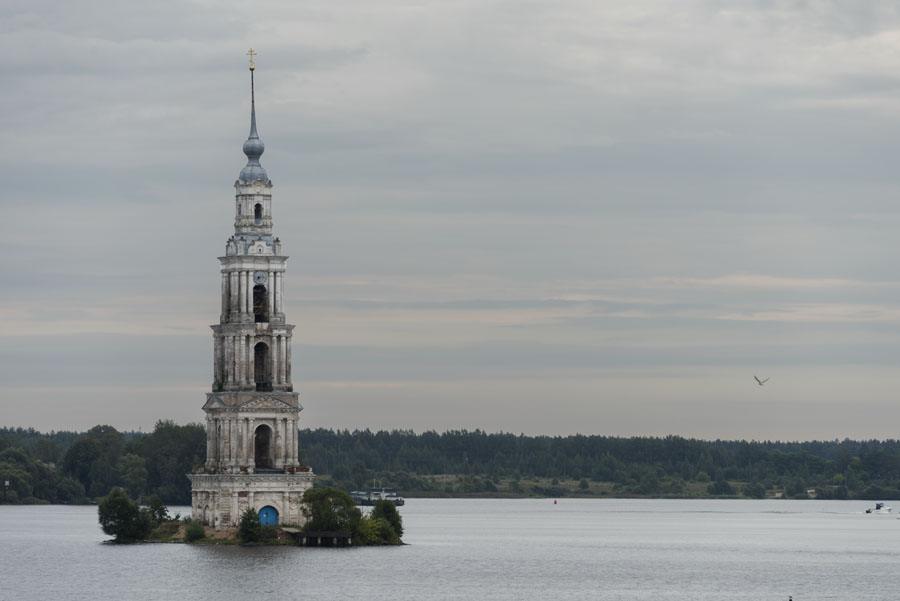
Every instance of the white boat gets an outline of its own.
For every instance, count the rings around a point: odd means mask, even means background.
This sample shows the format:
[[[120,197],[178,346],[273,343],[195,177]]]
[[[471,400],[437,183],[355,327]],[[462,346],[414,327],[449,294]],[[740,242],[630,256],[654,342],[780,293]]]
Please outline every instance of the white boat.
[[[874,508],[870,508],[866,509],[866,514],[877,514],[890,515],[892,510],[891,507],[887,506],[882,502],[877,502]]]
[[[397,495],[395,491],[388,491],[382,488],[381,490],[373,489],[366,491],[351,491],[350,494],[356,504],[364,506],[372,506],[378,501],[384,500],[392,502],[396,506],[402,506],[406,503],[403,498]]]

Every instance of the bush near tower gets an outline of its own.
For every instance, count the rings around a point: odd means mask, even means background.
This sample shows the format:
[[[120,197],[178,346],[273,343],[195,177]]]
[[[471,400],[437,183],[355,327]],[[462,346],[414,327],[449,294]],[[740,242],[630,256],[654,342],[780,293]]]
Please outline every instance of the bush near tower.
[[[303,495],[303,513],[307,520],[304,528],[304,532],[345,532],[351,534],[355,544],[369,545],[402,544],[401,539],[403,529],[401,517],[392,503],[386,501],[377,503],[370,515],[364,515],[346,492],[338,489],[322,487],[309,489]]]
[[[103,532],[114,537],[115,542],[121,543],[141,541],[147,539],[153,529],[158,525],[154,511],[148,508],[139,508],[137,504],[129,498],[126,492],[120,488],[114,488],[109,494],[101,500],[98,507],[99,521]]]
[[[238,528],[238,539],[242,544],[265,543],[272,543],[277,537],[277,529],[272,526],[264,526],[260,524],[258,512],[254,508],[249,508],[242,513]]]

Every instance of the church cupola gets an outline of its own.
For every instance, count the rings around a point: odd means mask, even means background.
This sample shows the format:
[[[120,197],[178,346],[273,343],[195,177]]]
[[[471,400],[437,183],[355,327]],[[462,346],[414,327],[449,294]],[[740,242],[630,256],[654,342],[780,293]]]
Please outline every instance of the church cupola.
[[[236,252],[272,253],[272,215],[271,211],[272,191],[272,183],[269,179],[266,170],[260,165],[260,158],[266,148],[258,134],[256,121],[255,102],[255,64],[253,59],[256,53],[251,49],[248,53],[250,60],[249,66],[251,77],[251,115],[249,136],[243,145],[243,151],[247,158],[247,162],[235,183],[236,195],[235,216]],[[267,248],[260,252],[259,243]],[[255,244],[253,251],[246,250]]]
[[[255,83],[254,79],[255,67],[254,57],[256,53],[251,49],[248,53],[250,57],[249,69],[251,74],[251,117],[250,132],[248,138],[243,145],[243,151],[248,159],[247,165],[240,171],[239,182],[246,184],[256,182],[269,183],[269,179],[265,170],[261,165],[259,160],[265,149],[265,145],[259,137],[257,130],[255,110]]]

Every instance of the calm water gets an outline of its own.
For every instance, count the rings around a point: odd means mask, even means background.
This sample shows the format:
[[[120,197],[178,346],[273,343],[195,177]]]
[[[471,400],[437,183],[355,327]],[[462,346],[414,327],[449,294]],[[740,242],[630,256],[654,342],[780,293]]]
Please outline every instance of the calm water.
[[[410,500],[402,509],[409,545],[395,548],[326,549],[221,547],[156,544],[125,546],[103,545],[94,507],[0,507],[0,600],[150,600],[347,599],[424,601],[446,599],[742,600],[786,600],[791,593],[796,601],[829,599],[900,600],[900,519],[862,514],[868,502],[792,501],[687,501],[561,500],[555,507],[550,500]]]

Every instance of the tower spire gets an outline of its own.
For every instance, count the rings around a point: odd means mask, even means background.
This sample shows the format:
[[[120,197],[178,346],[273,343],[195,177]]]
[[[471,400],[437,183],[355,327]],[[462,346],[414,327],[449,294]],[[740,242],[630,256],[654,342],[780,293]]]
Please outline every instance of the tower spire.
[[[251,76],[251,121],[250,138],[258,138],[258,134],[256,128],[255,101],[255,89],[254,74],[256,65],[254,60],[257,53],[254,49],[250,48],[247,54],[249,57],[249,68]]]
[[[256,51],[250,48],[247,54],[249,58],[249,69],[251,77],[251,117],[250,132],[248,138],[243,145],[243,151],[248,159],[247,165],[242,170],[239,177],[240,182],[249,183],[258,181],[266,183],[269,181],[266,171],[261,165],[259,160],[265,149],[265,145],[259,137],[257,130],[255,108],[255,61]]]

